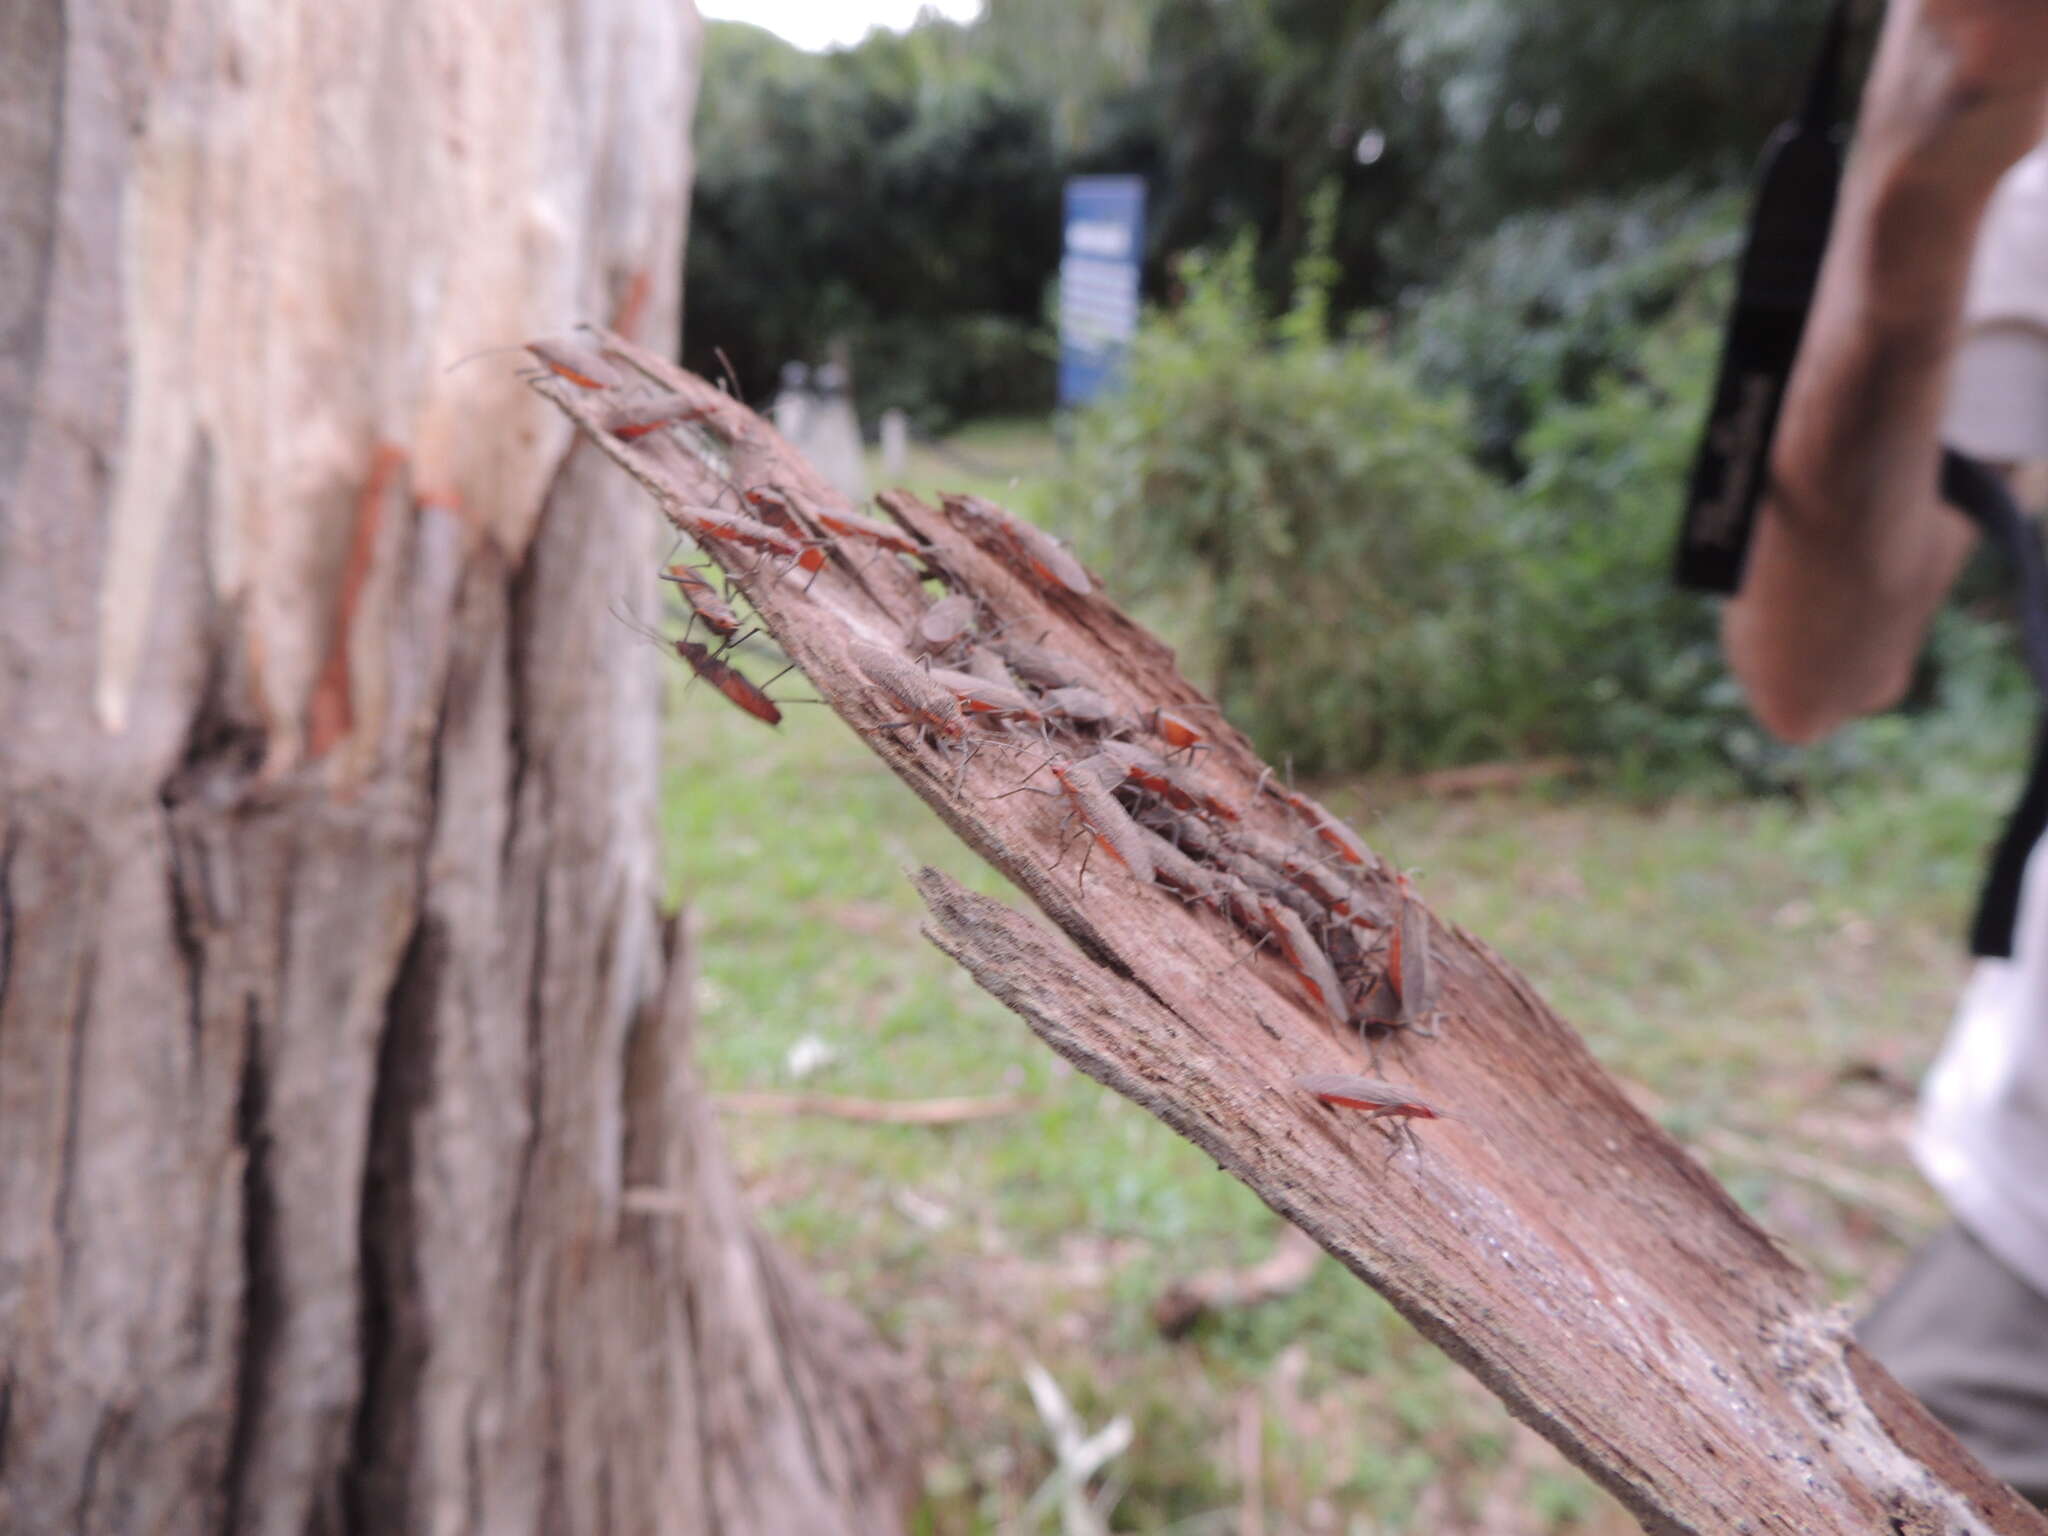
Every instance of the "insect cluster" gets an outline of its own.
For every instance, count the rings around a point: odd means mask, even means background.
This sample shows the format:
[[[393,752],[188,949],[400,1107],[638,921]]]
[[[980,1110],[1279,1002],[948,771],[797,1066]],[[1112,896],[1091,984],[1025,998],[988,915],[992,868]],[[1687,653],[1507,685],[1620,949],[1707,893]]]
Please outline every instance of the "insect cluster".
[[[1212,747],[1209,728],[1188,707],[1116,698],[1117,688],[1084,663],[996,616],[935,551],[902,526],[831,504],[792,485],[738,485],[708,466],[707,444],[719,441],[721,404],[670,388],[634,348],[553,340],[530,345],[542,367],[595,405],[572,411],[612,455],[654,489],[672,523],[725,565],[809,594],[811,581],[835,559],[859,586],[875,561],[902,562],[895,591],[922,610],[878,632],[870,614],[846,626],[844,658],[868,686],[880,721],[864,729],[893,735],[949,765],[950,791],[960,793],[974,755],[995,746],[1021,767],[1014,794],[1044,777],[1063,809],[1061,848],[1082,840],[1078,887],[1085,898],[1093,855],[1231,926],[1252,948],[1281,957],[1310,1006],[1340,1031],[1358,1030],[1374,1052],[1393,1030],[1429,1035],[1439,996],[1429,917],[1402,875],[1391,875],[1351,828],[1310,797],[1262,776],[1246,802],[1234,802],[1208,781],[1201,759]],[[1090,599],[1097,582],[1071,550],[1050,535],[979,496],[945,496],[946,518],[1029,586],[1055,600]],[[743,637],[740,617],[704,569],[674,563],[662,573],[715,644],[675,640],[676,654],[732,704],[773,725],[781,709],[726,658]],[[712,506],[681,499],[672,488],[704,484],[707,472],[724,487]],[[1406,1091],[1358,1077],[1378,1093],[1377,1114],[1424,1115],[1387,1105]],[[1309,1090],[1324,1101],[1360,1107],[1364,1101]]]

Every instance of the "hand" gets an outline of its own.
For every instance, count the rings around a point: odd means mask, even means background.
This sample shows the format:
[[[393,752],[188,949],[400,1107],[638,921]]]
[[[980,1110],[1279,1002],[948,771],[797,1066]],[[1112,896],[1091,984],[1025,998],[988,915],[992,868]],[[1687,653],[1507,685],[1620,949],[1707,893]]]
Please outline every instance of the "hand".
[[[1969,95],[2039,92],[2048,87],[2048,4],[2040,0],[1922,0],[1921,24],[1951,61],[1953,88]]]
[[[2006,169],[2043,137],[2048,125],[2048,0],[1892,0],[1866,97],[1858,136],[1881,179],[1895,174],[1926,185],[1942,185],[1964,206],[1980,203]]]

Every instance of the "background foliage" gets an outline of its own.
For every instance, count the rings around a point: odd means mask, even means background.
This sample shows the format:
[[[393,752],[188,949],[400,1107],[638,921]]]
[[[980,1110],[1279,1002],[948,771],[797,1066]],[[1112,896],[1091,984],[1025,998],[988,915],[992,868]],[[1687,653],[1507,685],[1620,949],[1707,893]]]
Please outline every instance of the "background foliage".
[[[1667,0],[1651,14],[1590,0],[1534,8],[1482,0],[993,0],[971,26],[930,19],[903,35],[878,31],[856,48],[811,56],[743,23],[710,24],[697,141],[699,165],[688,266],[686,333],[693,365],[715,367],[714,345],[732,355],[750,394],[766,395],[783,360],[818,357],[835,336],[851,341],[865,411],[909,405],[935,425],[986,410],[1049,404],[1050,366],[1022,341],[1043,328],[1058,258],[1058,198],[1065,175],[1101,171],[1143,173],[1150,184],[1149,274],[1158,292],[1178,254],[1254,232],[1259,285],[1277,302],[1305,248],[1310,194],[1334,180],[1341,188],[1333,299],[1340,313],[1392,304],[1414,285],[1435,286],[1462,250],[1514,214],[1670,182],[1695,192],[1741,179],[1767,132],[1797,97],[1824,0]],[[952,335],[975,337],[967,366],[949,366]]]
[[[1484,0],[993,0],[971,26],[933,20],[829,55],[803,55],[753,27],[712,25],[685,319],[691,363],[712,370],[721,346],[751,393],[767,394],[782,360],[848,350],[863,413],[904,406],[931,432],[974,417],[1049,410],[1060,186],[1074,172],[1139,172],[1149,184],[1148,315],[1125,390],[1074,424],[1074,452],[1041,509],[1104,554],[1268,750],[1312,770],[1420,768],[1494,756],[1564,753],[1603,764],[1624,782],[1812,789],[1878,750],[1880,729],[1801,755],[1773,746],[1751,724],[1720,659],[1711,605],[1669,587],[1669,541],[1707,389],[1755,151],[1799,98],[1825,0],[1670,0],[1650,14],[1586,0],[1535,8]],[[1916,708],[2020,710],[1994,606],[1946,622]],[[2004,743],[2003,718],[1957,732]]]
[[[1505,572],[1503,526],[1493,514],[1495,492],[1471,463],[1462,410],[1423,392],[1407,362],[1373,342],[1334,343],[1328,334],[1327,262],[1309,258],[1288,310],[1268,321],[1254,285],[1251,243],[1242,239],[1220,257],[1183,262],[1184,303],[1147,325],[1133,354],[1126,393],[1082,422],[1064,499],[1091,507],[1106,531],[1120,589],[1185,600],[1225,710],[1258,741],[1286,743],[1299,766],[1312,772],[1360,759],[1415,764],[1446,748],[1498,752],[1510,742],[1471,704],[1499,648],[1488,637]]]
[[[991,0],[973,26],[933,23],[818,58],[748,27],[712,26],[686,314],[693,364],[723,345],[756,395],[783,361],[847,343],[864,412],[903,404],[948,436],[912,445],[907,482],[995,495],[1060,527],[1223,696],[1269,757],[1310,769],[1414,769],[1498,756],[1573,754],[1593,787],[1452,799],[1388,773],[1317,784],[1317,793],[1423,877],[1430,898],[1521,966],[1661,1120],[1857,1305],[1940,1218],[1903,1151],[1911,1093],[1965,968],[1956,938],[2034,711],[1985,570],[1938,624],[1913,709],[1863,723],[1815,754],[1774,748],[1751,726],[1719,659],[1712,605],[1671,591],[1667,561],[1756,149],[1797,98],[1824,0],[1553,0]],[[1328,1267],[1300,1294],[1163,1341],[1146,1314],[1169,1279],[1266,1256],[1274,1220],[1169,1130],[1065,1068],[915,935],[919,909],[896,869],[931,861],[984,890],[991,877],[823,711],[796,711],[772,740],[700,690],[682,695],[668,810],[675,878],[705,924],[703,1059],[713,1084],[874,1096],[1025,1093],[1021,1117],[937,1131],[769,1116],[728,1122],[750,1194],[778,1231],[924,1363],[947,1414],[919,1530],[1018,1531],[1053,1462],[1018,1363],[1043,1360],[1092,1427],[1128,1413],[1136,1439],[1100,1481],[1119,1530],[1426,1530],[1605,1531],[1597,1494],[1373,1298]],[[1062,178],[1102,170],[1143,173],[1151,186],[1149,313],[1124,393],[1053,431],[1047,339]]]

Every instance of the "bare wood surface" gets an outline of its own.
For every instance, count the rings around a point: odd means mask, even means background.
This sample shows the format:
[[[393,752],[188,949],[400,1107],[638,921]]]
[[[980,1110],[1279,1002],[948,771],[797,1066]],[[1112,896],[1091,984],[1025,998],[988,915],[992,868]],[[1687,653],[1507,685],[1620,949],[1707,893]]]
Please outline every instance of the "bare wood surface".
[[[143,4],[25,0],[0,15],[0,869],[0,1531],[103,1533],[859,1533],[897,1526],[913,1466],[895,1363],[845,1309],[795,1276],[749,1221],[690,1065],[689,943],[658,912],[659,659],[610,617],[612,602],[653,598],[661,540],[635,494],[502,366],[463,355],[586,312],[636,316],[650,338],[675,338],[699,30],[688,0],[480,0]],[[622,1195],[639,1184],[678,1192],[677,1212],[636,1212]]]
[[[1403,890],[1379,860],[1339,868],[1372,927],[1435,959],[1439,1036],[1398,1029],[1377,1050],[1332,1016],[1274,944],[1248,956],[1243,919],[1193,906],[1097,853],[1083,878],[1060,803],[1010,791],[1044,749],[995,739],[968,764],[945,742],[874,730],[904,712],[852,659],[867,645],[907,651],[933,596],[908,560],[841,538],[817,577],[711,537],[703,541],[825,698],[965,841],[1027,893],[1057,931],[926,871],[918,879],[934,940],[1071,1062],[1171,1124],[1369,1283],[1658,1532],[2048,1532],[2048,1523],[1985,1473],[1857,1348],[1816,1285],[1602,1070],[1573,1031],[1481,940],[1419,909],[1403,922]],[[1077,662],[1138,743],[1164,751],[1153,710],[1170,707],[1209,738],[1197,777],[1239,815],[1238,836],[1313,851],[1324,845],[1278,797],[1252,748],[1177,671],[1172,654],[1086,582],[1036,573],[969,503],[939,511],[899,492],[880,501],[928,549],[922,565],[948,590],[975,598],[985,630],[1042,644]],[[536,386],[649,491],[678,528],[761,487],[817,509],[835,498],[769,427],[706,383],[629,347],[611,348],[649,387],[677,391],[705,413],[702,425],[677,429],[660,457],[605,432],[606,398],[553,377]],[[1460,1118],[1416,1123],[1418,1146],[1298,1090],[1299,1074],[1362,1072],[1412,1086]],[[1092,749],[1085,730],[1059,725],[1055,744],[1076,755]]]

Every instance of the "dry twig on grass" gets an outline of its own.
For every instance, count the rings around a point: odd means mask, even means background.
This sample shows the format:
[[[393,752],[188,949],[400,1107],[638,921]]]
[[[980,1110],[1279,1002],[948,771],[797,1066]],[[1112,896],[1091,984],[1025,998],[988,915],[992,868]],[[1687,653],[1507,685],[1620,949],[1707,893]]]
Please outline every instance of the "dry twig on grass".
[[[1003,1117],[1032,1109],[1036,1101],[1021,1095],[981,1098],[959,1097],[912,1100],[883,1100],[827,1095],[737,1091],[717,1094],[714,1101],[720,1109],[751,1115],[795,1116],[808,1115],[860,1122],[910,1126],[945,1126]]]
[[[536,383],[727,575],[823,697],[969,846],[1023,889],[1060,934],[929,869],[917,875],[932,939],[1077,1067],[1164,1119],[1360,1276],[1657,1531],[2048,1533],[2048,1522],[1987,1476],[1852,1340],[1810,1274],[1782,1254],[1700,1167],[1632,1105],[1565,1023],[1484,942],[1432,916],[1351,831],[1306,797],[1276,793],[1270,768],[1068,553],[979,498],[948,498],[943,512],[899,492],[882,496],[898,545],[874,536],[766,423],[716,389],[630,344],[600,334],[593,345],[638,382],[591,391],[559,375]],[[916,667],[908,640],[934,602],[926,580],[974,600],[974,628],[946,641],[977,653],[961,672],[1022,690],[1035,721],[978,705]],[[1389,1076],[1455,1119],[1426,1123],[1413,1145],[1295,1086],[1303,1075],[1362,1074],[1384,1054]],[[607,430],[633,388],[675,397],[677,424],[627,442]],[[1183,765],[1180,785],[1100,749],[1113,740]],[[1428,1008],[1402,996],[1403,970],[1426,961]],[[1354,1020],[1434,1022],[1437,1034],[1379,1026],[1363,1039]],[[1064,710],[1051,697],[1065,687],[1098,696]],[[783,517],[767,536],[740,509]],[[1165,837],[1180,859],[1161,858],[1141,832]],[[1303,931],[1322,951],[1322,966],[1299,951]]]
[[[1323,1253],[1301,1229],[1287,1225],[1282,1228],[1271,1253],[1255,1264],[1235,1269],[1212,1269],[1171,1283],[1154,1302],[1152,1313],[1155,1325],[1168,1338],[1182,1337],[1202,1319],[1220,1309],[1253,1307],[1291,1294],[1307,1283]]]

